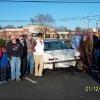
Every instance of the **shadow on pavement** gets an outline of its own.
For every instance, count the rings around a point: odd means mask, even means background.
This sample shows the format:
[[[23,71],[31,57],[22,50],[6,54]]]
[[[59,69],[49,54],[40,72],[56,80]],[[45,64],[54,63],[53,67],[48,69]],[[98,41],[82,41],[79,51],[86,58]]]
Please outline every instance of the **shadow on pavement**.
[[[95,71],[92,72],[89,74],[94,80],[100,84],[100,72],[93,72]]]

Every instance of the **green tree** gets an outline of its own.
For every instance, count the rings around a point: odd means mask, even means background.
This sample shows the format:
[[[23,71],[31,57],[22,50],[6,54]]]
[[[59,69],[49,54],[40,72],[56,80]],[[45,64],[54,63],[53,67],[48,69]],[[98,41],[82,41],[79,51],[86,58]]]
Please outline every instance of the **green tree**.
[[[5,46],[6,41],[2,39],[0,39],[0,48],[2,47],[6,47]]]

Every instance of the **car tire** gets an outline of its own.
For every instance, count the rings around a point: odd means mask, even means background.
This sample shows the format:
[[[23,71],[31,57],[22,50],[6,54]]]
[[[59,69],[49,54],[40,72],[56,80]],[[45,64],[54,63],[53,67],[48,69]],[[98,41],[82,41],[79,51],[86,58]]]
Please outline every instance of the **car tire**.
[[[83,64],[82,60],[79,59],[76,63],[76,68],[78,71],[82,71],[83,69]]]

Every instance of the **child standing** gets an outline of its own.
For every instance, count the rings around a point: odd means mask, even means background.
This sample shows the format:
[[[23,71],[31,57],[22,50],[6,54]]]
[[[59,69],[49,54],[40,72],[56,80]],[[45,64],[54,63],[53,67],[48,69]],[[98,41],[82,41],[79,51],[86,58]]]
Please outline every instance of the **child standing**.
[[[5,49],[6,48],[2,48],[0,52],[1,52],[2,56],[1,54],[0,63],[0,83],[6,82],[8,80],[7,71],[9,65],[7,55]]]

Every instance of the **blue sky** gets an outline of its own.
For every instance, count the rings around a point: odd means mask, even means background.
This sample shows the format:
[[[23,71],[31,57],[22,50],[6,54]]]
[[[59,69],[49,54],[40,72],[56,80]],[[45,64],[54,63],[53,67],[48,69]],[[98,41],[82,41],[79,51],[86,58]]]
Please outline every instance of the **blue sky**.
[[[100,15],[100,3],[68,3],[64,4],[58,3],[13,3],[15,2],[9,3],[5,2],[4,4],[4,2],[0,2],[0,20],[31,20],[29,19],[33,17],[33,18],[37,15],[41,14],[45,14],[47,13],[54,17],[54,19],[56,19],[55,27],[56,26],[58,26],[63,25],[69,28],[69,29],[73,29],[78,26],[82,27],[83,28],[87,28],[88,26],[88,21],[86,19],[82,20],[78,20],[62,21],[58,20],[60,19],[67,18],[80,17],[89,16]],[[10,24],[11,25],[20,26],[22,25],[27,26],[25,25],[30,24],[30,22],[0,22],[0,26],[5,26]],[[95,28],[96,26],[96,20],[90,20],[89,25],[89,27]],[[95,17],[91,17],[91,19],[95,19],[100,20],[100,18]],[[98,25],[100,28],[100,23],[98,20]]]

